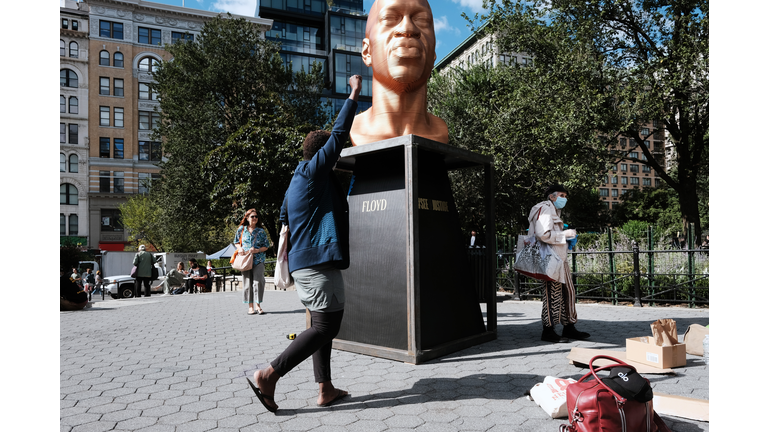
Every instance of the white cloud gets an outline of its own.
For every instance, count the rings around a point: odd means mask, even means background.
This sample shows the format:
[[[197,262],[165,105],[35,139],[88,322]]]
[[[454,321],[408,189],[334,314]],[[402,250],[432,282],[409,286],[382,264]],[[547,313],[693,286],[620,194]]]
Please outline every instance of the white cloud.
[[[482,6],[483,0],[451,0],[455,3],[457,3],[461,6],[470,8],[474,13],[480,13],[484,11]]]
[[[223,12],[229,12],[233,14],[241,15],[251,17],[255,15],[257,0],[216,0],[212,6],[213,10]]]
[[[447,16],[443,16],[439,17],[434,17],[434,24],[435,34],[438,34],[444,31],[452,32],[456,34],[456,35],[460,35],[461,33],[460,29],[453,27],[449,25]]]

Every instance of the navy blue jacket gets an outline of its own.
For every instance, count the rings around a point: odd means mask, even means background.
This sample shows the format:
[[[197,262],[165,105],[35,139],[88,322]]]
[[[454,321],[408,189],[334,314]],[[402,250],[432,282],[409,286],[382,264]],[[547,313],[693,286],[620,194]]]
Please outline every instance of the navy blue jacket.
[[[357,102],[348,98],[339,114],[327,143],[308,161],[301,161],[298,165],[285,195],[280,215],[281,222],[289,226],[290,231],[288,256],[289,272],[320,264],[329,263],[340,269],[349,268],[349,214],[345,193],[333,170],[348,137],[357,107]]]

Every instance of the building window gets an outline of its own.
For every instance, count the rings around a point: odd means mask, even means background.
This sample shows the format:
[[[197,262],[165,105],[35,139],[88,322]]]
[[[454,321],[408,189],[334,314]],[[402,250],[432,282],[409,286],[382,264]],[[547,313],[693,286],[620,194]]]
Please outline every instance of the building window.
[[[60,123],[60,143],[66,143],[66,124],[64,123]]]
[[[138,193],[143,194],[144,194],[148,193],[151,181],[151,180],[148,173],[138,173]]]
[[[66,172],[66,157],[62,152],[60,155],[60,172]]]
[[[60,56],[65,56],[66,54],[66,43],[62,40],[60,40]]]
[[[627,185],[628,183],[628,177],[624,176],[622,176],[621,179],[621,184],[623,185]]]
[[[114,81],[114,96],[124,97],[124,80],[115,78]]]
[[[100,77],[100,80],[99,95],[110,95],[110,79],[107,77]]]
[[[611,184],[618,184],[618,176],[612,176],[611,179]]]
[[[60,186],[60,204],[69,205],[78,205],[78,193],[76,187],[71,184],[65,183]]]
[[[101,209],[101,231],[123,232],[123,226],[121,218],[121,214],[119,209]]]
[[[144,72],[148,72],[150,73],[154,72],[159,65],[159,61],[152,57],[143,57],[139,62],[139,70]]]
[[[73,154],[69,156],[69,172],[72,173],[78,173],[78,163],[79,159],[77,155]]]
[[[158,125],[160,120],[160,116],[158,112],[139,111],[139,130],[148,130],[155,129]]]
[[[176,32],[172,32],[172,43],[176,43],[180,41],[187,41],[191,42],[194,41],[194,35],[187,33]]]
[[[110,56],[108,51],[104,50],[101,50],[99,56],[99,65],[102,66],[110,66]]]
[[[139,161],[160,161],[162,157],[161,144],[160,142],[139,141]]]
[[[99,171],[99,192],[110,192],[110,172],[108,171]]]
[[[638,152],[630,152],[629,155],[629,157],[633,159],[637,159],[638,157]]]
[[[650,173],[651,171],[651,167],[647,165],[643,165],[642,168],[642,172],[645,173]]]
[[[77,20],[72,20],[71,24],[72,28],[72,30],[78,31],[78,24],[79,24]]]
[[[161,30],[142,27],[138,27],[138,42],[140,43],[154,45],[160,45],[161,41]]]
[[[69,141],[68,139],[69,144],[78,144],[78,124],[69,124],[68,127],[69,137]]]
[[[643,186],[651,186],[651,179],[649,178],[643,178]]]
[[[119,68],[123,68],[124,66],[124,57],[122,53],[118,52],[117,51],[114,55],[113,60],[113,66]]]
[[[64,29],[68,29],[68,19],[62,19],[61,22],[61,27]]]
[[[630,180],[630,184],[633,185],[639,185],[639,178],[637,177],[631,177]]]
[[[69,56],[72,58],[78,58],[78,45],[75,41],[69,43]]]
[[[110,156],[110,138],[106,137],[100,137],[99,142],[99,146],[100,158],[109,158]]]
[[[124,125],[124,108],[120,107],[114,107],[114,127],[122,128]]]
[[[114,138],[114,158],[117,159],[123,159],[124,157],[124,139],[122,138]]]
[[[660,127],[660,122],[657,120],[653,120],[653,125],[654,129],[656,129]]]
[[[64,214],[60,214],[60,234],[61,236],[65,236],[66,234],[66,218]]]
[[[627,165],[626,163],[622,163],[621,166],[621,171],[626,172],[627,170]]]
[[[69,98],[69,113],[72,114],[78,114],[79,112],[79,102],[77,97],[73,96]]]
[[[618,197],[619,195],[619,190],[617,189],[611,189],[611,196],[614,197]]]
[[[113,172],[114,193],[124,193],[124,173],[122,172]]]
[[[143,83],[139,83],[139,100],[157,100],[157,96],[155,92],[151,89],[149,84]]]
[[[637,173],[639,172],[639,165],[635,164],[631,164],[630,167],[630,172]]]
[[[646,137],[650,135],[650,132],[648,128],[642,128],[641,131],[641,135],[644,137]]]
[[[78,88],[78,78],[74,71],[67,69],[62,69],[60,72],[60,85],[65,87]]]
[[[66,113],[66,99],[62,94],[60,97],[60,113]]]
[[[123,40],[123,24],[115,22],[101,20],[99,21],[100,27],[100,37],[103,37]]]
[[[69,216],[69,236],[73,236],[78,234],[78,216],[74,214],[73,214]]]
[[[109,107],[105,106],[100,106],[100,123],[99,121],[100,126],[110,126],[110,111]]]
[[[653,180],[655,180],[655,186],[657,187],[661,186],[661,179],[657,178]]]
[[[600,197],[608,197],[609,191],[609,189],[604,188],[600,188],[599,191]]]

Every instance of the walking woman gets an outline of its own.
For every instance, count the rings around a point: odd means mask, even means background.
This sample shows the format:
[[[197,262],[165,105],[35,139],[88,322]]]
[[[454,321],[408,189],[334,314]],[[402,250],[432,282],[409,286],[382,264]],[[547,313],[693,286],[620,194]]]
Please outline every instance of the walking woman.
[[[263,300],[265,285],[264,271],[265,253],[269,246],[265,230],[263,228],[255,209],[249,209],[246,212],[236,232],[234,242],[237,247],[237,254],[253,254],[253,264],[250,270],[242,271],[244,282],[244,302],[249,305],[248,314],[252,315],[256,313],[261,314],[265,313],[261,306]]]
[[[576,231],[572,229],[564,230],[564,224],[560,216],[563,208],[567,201],[567,190],[561,185],[552,185],[546,191],[544,195],[545,200],[535,205],[529,214],[529,222],[534,226],[534,230],[537,240],[548,244],[557,255],[562,259],[563,267],[560,273],[560,280],[555,282],[543,281],[542,312],[543,329],[541,337],[542,341],[557,343],[568,342],[568,338],[582,340],[590,337],[589,333],[576,330],[577,315],[575,305],[575,289],[572,281],[570,269],[567,263],[567,240],[575,239]],[[555,324],[563,324],[562,337],[557,334],[554,328]]]

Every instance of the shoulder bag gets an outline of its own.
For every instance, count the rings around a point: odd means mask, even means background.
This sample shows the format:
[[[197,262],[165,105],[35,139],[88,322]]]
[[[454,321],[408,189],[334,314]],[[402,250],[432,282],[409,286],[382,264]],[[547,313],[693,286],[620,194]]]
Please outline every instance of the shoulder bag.
[[[247,271],[251,269],[253,264],[253,254],[247,253],[240,254],[236,251],[231,262],[232,268],[239,271]],[[244,235],[246,229],[244,226],[240,236],[240,245],[242,250],[242,242]]]
[[[560,280],[560,276],[563,266],[563,261],[552,249],[549,245],[537,240],[535,233],[535,221],[532,221],[529,226],[528,235],[519,235],[515,260],[514,269],[519,273],[532,278],[540,280],[556,282]],[[540,207],[536,220],[538,220],[541,212]]]
[[[586,374],[575,383],[569,384],[566,390],[566,394],[569,423],[560,425],[559,432],[672,432],[653,409],[653,397],[649,382],[637,373],[634,367],[615,358],[603,355],[599,355],[592,358],[589,363],[590,373]],[[609,359],[617,363],[595,369],[592,363],[599,358]],[[611,369],[611,376],[604,380],[597,376],[597,372]],[[594,380],[587,381],[592,376]]]
[[[294,283],[289,271],[288,260],[288,245],[290,232],[288,226],[282,224],[282,227],[279,238],[276,263],[274,275],[274,282],[276,287],[284,290],[292,286]]]

